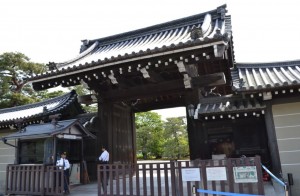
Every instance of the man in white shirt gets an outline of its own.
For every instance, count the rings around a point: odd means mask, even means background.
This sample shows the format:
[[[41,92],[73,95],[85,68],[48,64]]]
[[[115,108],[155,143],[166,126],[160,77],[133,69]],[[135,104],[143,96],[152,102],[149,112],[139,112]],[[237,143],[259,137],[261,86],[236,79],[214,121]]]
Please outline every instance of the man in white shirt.
[[[109,154],[105,147],[102,147],[102,152],[99,158],[99,160],[101,164],[108,164],[109,162]]]
[[[100,164],[109,164],[109,154],[105,147],[102,146],[102,152],[99,158]],[[108,185],[109,179],[109,170],[108,170],[106,172],[106,176],[105,178],[105,173],[103,172],[101,172],[101,176],[99,177],[101,177],[102,185],[103,190],[105,190],[104,188],[104,184]],[[105,166],[107,170],[108,168],[108,167]]]
[[[69,172],[70,164],[68,160],[66,158],[66,152],[62,152],[64,153],[61,153],[61,158],[58,160],[57,161],[56,166],[59,166],[59,169],[63,169],[64,171],[64,191],[65,193],[69,193],[69,186],[68,188],[69,180]]]

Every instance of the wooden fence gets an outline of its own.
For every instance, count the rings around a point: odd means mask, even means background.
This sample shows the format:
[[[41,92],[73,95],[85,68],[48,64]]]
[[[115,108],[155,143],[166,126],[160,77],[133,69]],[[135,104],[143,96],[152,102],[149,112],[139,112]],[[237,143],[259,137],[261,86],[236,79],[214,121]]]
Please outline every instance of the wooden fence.
[[[149,195],[154,196],[184,196],[201,195],[198,193],[193,194],[193,185],[196,189],[228,192],[254,194],[263,195],[264,193],[262,178],[261,162],[259,157],[249,157],[246,158],[215,160],[183,161],[178,161],[151,163],[142,163],[133,165],[123,164],[99,164],[97,167],[98,189],[98,196],[105,196],[121,195],[132,196],[144,196]],[[192,178],[199,170],[199,179],[194,181],[190,181],[186,179],[189,171],[193,171]],[[205,193],[204,195],[210,195]]]
[[[55,166],[47,166],[38,164],[18,165],[11,164],[7,166],[6,175],[6,186],[5,190],[6,194],[35,195],[63,195],[64,187],[64,182],[63,178],[64,178],[63,170],[59,169]]]

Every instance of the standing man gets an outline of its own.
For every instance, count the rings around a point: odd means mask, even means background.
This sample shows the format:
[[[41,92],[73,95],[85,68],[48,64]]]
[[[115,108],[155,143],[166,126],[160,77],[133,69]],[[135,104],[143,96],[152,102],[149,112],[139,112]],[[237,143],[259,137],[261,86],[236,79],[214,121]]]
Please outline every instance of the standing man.
[[[68,160],[66,158],[66,152],[62,152],[64,153],[61,153],[61,158],[57,161],[56,166],[59,166],[59,169],[63,169],[64,171],[64,193],[68,194],[69,192],[69,185],[68,187],[69,181],[69,172],[70,164]]]
[[[108,164],[109,162],[109,154],[105,147],[102,147],[102,152],[99,158],[99,160],[101,164]]]
[[[102,183],[102,187],[105,192],[106,190],[106,186],[105,188],[104,184],[108,185],[109,177],[109,167],[107,166],[103,166],[102,168],[104,171],[102,171],[100,176]],[[102,146],[102,152],[99,158],[100,164],[109,164],[109,154],[108,152],[104,146]],[[105,170],[106,172],[106,178],[105,176]]]

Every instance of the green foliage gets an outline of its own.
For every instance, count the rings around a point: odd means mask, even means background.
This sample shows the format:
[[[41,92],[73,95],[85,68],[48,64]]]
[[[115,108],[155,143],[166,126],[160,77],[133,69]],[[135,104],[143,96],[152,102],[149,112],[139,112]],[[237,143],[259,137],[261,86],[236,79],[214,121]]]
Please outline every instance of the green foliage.
[[[77,85],[73,87],[68,88],[71,90],[75,90],[78,95],[78,96],[87,95],[91,93],[90,90],[86,89],[83,85]],[[84,105],[82,104],[83,109],[87,112],[90,113],[97,112],[98,110],[98,104],[86,105]]]
[[[137,151],[142,153],[144,159],[148,159],[148,156],[155,156],[156,158],[160,158],[162,157],[163,149],[164,138],[162,137],[163,133],[163,123],[161,119],[161,116],[154,112],[145,112],[141,113],[137,113],[136,116],[136,127],[137,147]]]
[[[184,118],[182,117],[178,117],[174,118],[167,118],[167,122],[165,122],[164,129],[164,136],[166,139],[164,147],[164,156],[169,158],[172,159],[179,159],[187,157],[189,153],[188,140],[187,136],[186,125],[184,122]]]
[[[168,118],[166,122],[162,121],[160,116],[156,113],[152,112],[146,112],[142,113],[136,113],[136,127],[137,149],[137,159],[148,159],[152,157],[158,158],[179,159],[188,157],[189,153],[188,139],[187,136],[186,125],[184,121],[184,117]]]
[[[28,57],[21,53],[16,53],[10,52],[12,53],[4,53],[0,55],[0,108],[12,107],[26,104],[33,103],[39,100],[37,96],[36,97],[36,92],[32,89],[31,85],[27,83],[28,82],[23,79],[29,75],[41,73],[46,67],[42,64],[30,62]]]
[[[46,89],[45,91],[41,91],[37,92],[37,97],[41,100],[51,99],[56,97],[61,96],[67,93],[61,90],[50,92],[49,93]]]
[[[32,74],[39,74],[46,70],[46,66],[42,64],[31,62],[29,58],[25,55],[21,53],[15,53],[11,52],[9,53],[4,53],[0,55],[0,108],[6,108],[34,103],[46,99],[50,99],[65,93],[62,91],[57,91],[49,93],[48,91],[42,91],[38,92],[34,91],[32,87],[24,78],[25,78]]]

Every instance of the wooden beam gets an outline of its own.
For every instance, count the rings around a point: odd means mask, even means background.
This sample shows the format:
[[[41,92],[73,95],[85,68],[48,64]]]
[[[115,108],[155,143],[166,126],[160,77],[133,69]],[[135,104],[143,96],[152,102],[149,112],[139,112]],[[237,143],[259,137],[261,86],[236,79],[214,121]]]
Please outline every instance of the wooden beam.
[[[147,97],[152,97],[156,95],[163,95],[176,92],[182,92],[184,89],[184,85],[182,79],[177,79],[179,80],[173,80],[165,82],[160,83],[159,86],[156,84],[152,84],[142,85],[130,88],[131,89],[117,89],[111,90],[107,92],[101,92],[99,93],[101,98],[115,101],[126,100],[142,98]]]
[[[92,95],[92,94],[90,95],[84,95],[78,96],[78,101],[79,103],[88,105],[92,104],[97,103],[97,100],[96,95]]]
[[[197,77],[192,77],[192,78],[191,82],[193,87],[197,87],[214,86],[222,85],[226,84],[226,80],[225,75],[223,72],[219,72],[219,73],[210,74],[206,75],[202,75]]]

